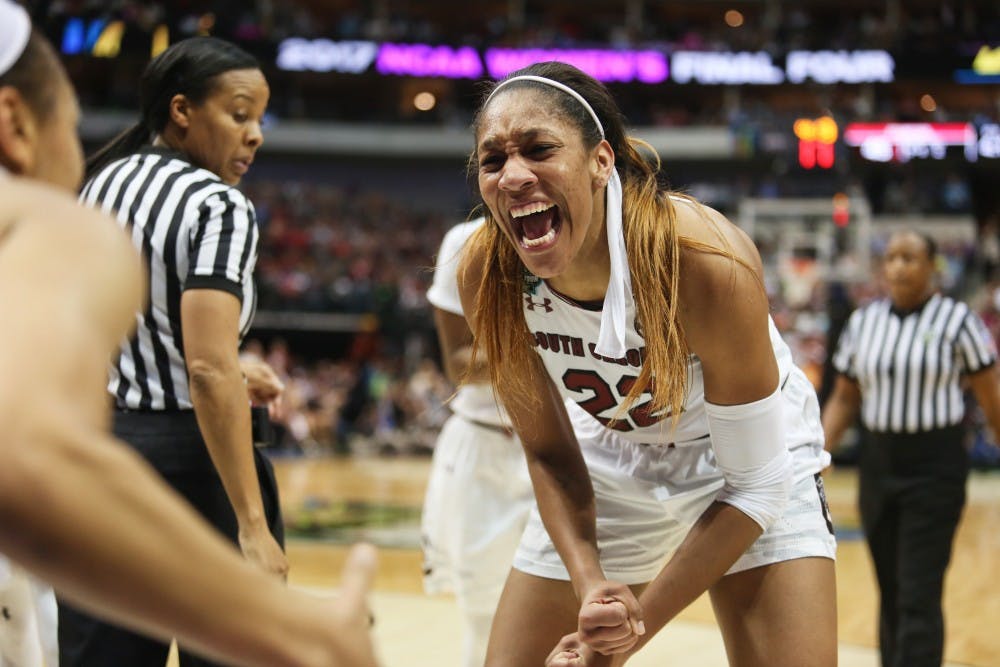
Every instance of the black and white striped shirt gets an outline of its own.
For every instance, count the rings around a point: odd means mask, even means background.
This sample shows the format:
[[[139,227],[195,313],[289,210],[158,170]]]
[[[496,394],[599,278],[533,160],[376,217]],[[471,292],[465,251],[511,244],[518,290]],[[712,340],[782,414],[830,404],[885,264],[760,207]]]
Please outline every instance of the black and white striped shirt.
[[[108,388],[118,407],[139,410],[188,409],[192,407],[183,350],[180,310],[181,293],[188,288],[208,288],[228,291],[241,300],[240,329],[241,338],[247,332],[257,303],[252,275],[256,260],[258,233],[254,210],[242,192],[222,182],[216,174],[191,164],[178,152],[150,147],[102,168],[85,186],[79,199],[112,215],[130,235],[135,246],[141,250],[148,267],[148,304],[144,312],[137,313],[137,332],[121,345],[119,357],[112,364]]]
[[[965,416],[960,376],[980,371],[996,363],[996,349],[992,338],[982,321],[967,305],[951,298],[935,294],[919,309],[906,313],[895,312],[888,299],[879,300],[852,313],[839,341],[833,360],[834,369],[858,382],[862,398],[861,415],[863,424],[874,432],[913,433],[956,425]]]

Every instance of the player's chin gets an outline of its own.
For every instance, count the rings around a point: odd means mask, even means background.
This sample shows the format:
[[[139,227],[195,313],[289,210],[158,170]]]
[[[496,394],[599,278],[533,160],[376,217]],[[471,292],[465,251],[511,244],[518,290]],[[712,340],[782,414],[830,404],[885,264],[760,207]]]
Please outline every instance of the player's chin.
[[[525,252],[518,248],[518,253],[527,270],[537,277],[543,279],[549,279],[560,275],[565,271],[566,263],[562,257],[556,252],[539,253]]]

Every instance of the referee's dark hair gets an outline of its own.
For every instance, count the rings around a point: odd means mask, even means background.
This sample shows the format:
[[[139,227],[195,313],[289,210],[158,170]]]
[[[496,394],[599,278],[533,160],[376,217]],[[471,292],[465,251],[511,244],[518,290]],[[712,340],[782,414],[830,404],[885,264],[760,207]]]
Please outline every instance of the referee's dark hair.
[[[148,142],[167,125],[171,100],[177,95],[184,95],[192,104],[200,104],[213,91],[216,76],[229,71],[244,69],[259,69],[259,63],[253,56],[234,44],[214,37],[194,37],[177,42],[148,63],[141,77],[139,90],[140,118],[137,123],[117,136],[86,160],[85,181],[89,179],[105,165],[133,153]]]
[[[937,251],[937,244],[934,238],[924,231],[917,234],[925,242],[928,258],[932,262],[936,259]]]
[[[33,114],[41,121],[45,122],[56,107],[58,91],[57,82],[65,77],[64,71],[60,63],[58,56],[47,39],[36,30],[32,29],[30,36],[21,55],[8,71],[0,75],[0,87],[11,86],[18,91]]]

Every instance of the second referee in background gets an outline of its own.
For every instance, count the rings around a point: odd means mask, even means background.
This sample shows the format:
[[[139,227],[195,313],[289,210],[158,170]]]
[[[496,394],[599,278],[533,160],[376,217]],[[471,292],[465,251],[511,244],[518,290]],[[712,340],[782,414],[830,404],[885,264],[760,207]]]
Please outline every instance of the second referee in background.
[[[870,550],[881,595],[879,639],[883,667],[940,667],[943,658],[944,628],[942,601],[944,577],[951,555],[952,542],[965,502],[969,462],[965,447],[963,382],[967,381],[995,436],[1000,436],[1000,394],[997,387],[995,344],[979,317],[963,303],[934,292],[936,245],[933,238],[911,231],[893,233],[882,262],[889,296],[854,311],[836,347],[833,364],[838,373],[832,394],[824,405],[822,418],[827,448],[834,448],[860,411],[865,433],[859,461],[859,504],[862,526]]]

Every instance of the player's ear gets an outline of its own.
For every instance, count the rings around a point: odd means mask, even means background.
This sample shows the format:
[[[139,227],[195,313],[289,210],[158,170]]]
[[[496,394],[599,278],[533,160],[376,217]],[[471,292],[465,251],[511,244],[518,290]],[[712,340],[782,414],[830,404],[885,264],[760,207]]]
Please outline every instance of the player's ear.
[[[590,164],[590,170],[591,176],[595,189],[599,189],[605,186],[610,178],[612,169],[614,169],[615,157],[614,151],[607,140],[603,140],[594,147]]]
[[[0,164],[15,174],[28,175],[32,173],[37,160],[37,142],[39,134],[39,121],[19,91],[14,86],[1,86],[0,91]]]

